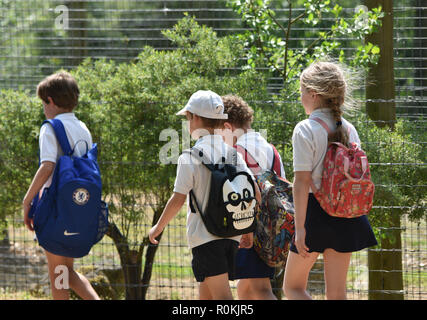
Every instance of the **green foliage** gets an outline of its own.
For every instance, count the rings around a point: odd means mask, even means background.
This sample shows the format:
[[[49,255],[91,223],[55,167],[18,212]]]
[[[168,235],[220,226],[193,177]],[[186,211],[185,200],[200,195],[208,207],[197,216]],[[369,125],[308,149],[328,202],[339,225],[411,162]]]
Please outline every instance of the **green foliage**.
[[[160,51],[147,46],[132,63],[119,64],[113,61],[87,59],[77,69],[72,71],[79,85],[80,93],[79,105],[75,111],[77,117],[86,123],[99,147],[99,162],[103,179],[103,196],[109,202],[112,228],[109,234],[113,239],[119,252],[125,275],[130,266],[140,265],[142,253],[147,243],[147,229],[156,222],[172,192],[176,169],[175,165],[160,163],[159,153],[164,145],[176,137],[178,146],[178,156],[181,142],[187,129],[183,118],[175,115],[185,104],[195,91],[208,88],[222,95],[234,93],[249,101],[264,101],[267,97],[266,82],[262,75],[253,70],[235,72],[244,48],[229,38],[219,38],[211,29],[197,24],[194,18],[185,17],[172,29],[163,33],[179,48],[169,51]],[[0,130],[0,140],[2,144],[0,159],[2,165],[1,180],[4,185],[0,192],[0,202],[3,209],[1,213],[11,214],[19,209],[20,202],[37,168],[37,142],[39,127],[43,120],[41,103],[26,92],[5,91],[1,93]],[[147,283],[146,270],[152,267],[152,261],[147,258],[142,282]],[[164,141],[160,138],[165,129],[176,132]],[[138,274],[132,285],[139,284]],[[23,156],[26,162],[20,161]],[[148,247],[147,252],[154,247]]]
[[[268,67],[270,71],[278,74],[283,78],[285,85],[282,95],[287,98],[294,91],[295,87],[291,85],[294,79],[298,77],[301,70],[316,59],[328,57],[334,57],[342,62],[347,61],[352,67],[365,68],[371,64],[377,62],[379,55],[379,48],[369,43],[365,45],[358,45],[353,56],[347,58],[342,47],[342,38],[363,40],[364,36],[374,32],[381,24],[380,19],[383,15],[380,7],[370,11],[359,10],[348,17],[343,17],[342,8],[337,1],[304,0],[304,11],[298,15],[293,14],[292,7],[292,1],[287,1],[286,7],[288,11],[286,26],[281,22],[275,10],[271,6],[273,1],[241,0],[230,0],[229,5],[241,16],[242,20],[250,30],[238,36],[247,48],[246,56],[249,68]],[[291,49],[290,43],[297,43],[292,38],[292,28],[296,25],[313,28],[303,36],[315,39],[308,43],[304,41],[298,45],[293,45],[296,49]],[[333,23],[326,21],[325,17],[332,17]],[[321,31],[320,27],[331,29],[328,31]],[[302,37],[301,31],[298,36]]]
[[[316,59],[331,58],[347,63],[355,73],[362,74],[371,64],[376,63],[379,57],[379,48],[369,43],[362,45],[364,36],[373,32],[382,24],[380,19],[383,15],[380,8],[369,11],[361,10],[352,14],[343,15],[343,9],[337,1],[331,1],[307,0],[301,1],[304,10],[294,14],[293,7],[293,2],[289,1],[279,4],[275,2],[275,6],[281,6],[281,11],[272,8],[273,1],[237,0],[231,0],[227,3],[240,15],[244,26],[251,28],[244,33],[236,36],[236,41],[241,41],[246,49],[245,56],[247,64],[243,66],[244,70],[267,68],[269,76],[280,76],[283,80],[283,87],[277,95],[273,95],[273,103],[263,106],[262,110],[256,110],[256,120],[262,122],[261,126],[268,130],[268,138],[272,141],[277,143],[284,154],[284,160],[288,163],[292,163],[291,148],[291,138],[294,125],[306,117],[299,103],[299,76],[302,70]],[[343,51],[343,40],[350,41],[354,53],[351,57]],[[287,12],[287,16],[279,16],[278,12]],[[308,42],[304,40],[293,40],[294,37],[300,39],[313,39]],[[294,32],[294,27],[305,28]],[[293,168],[287,165],[288,172]],[[287,24],[282,24],[283,18]]]
[[[372,163],[371,168],[372,179],[376,185],[374,205],[380,207],[373,210],[370,216],[370,220],[374,225],[379,226],[384,225],[385,221],[390,219],[390,215],[401,214],[407,214],[411,220],[418,220],[426,218],[425,208],[427,201],[425,193],[421,192],[414,192],[416,186],[426,185],[426,171],[423,165],[425,157],[425,151],[419,143],[419,139],[413,136],[416,130],[411,123],[400,120],[396,123],[394,130],[381,128],[374,125],[373,122],[367,119],[366,115],[357,116],[360,121],[357,129],[362,142],[362,146],[366,152],[370,163]]]
[[[81,93],[79,104],[75,111],[77,116],[87,124],[92,133],[94,141],[99,143],[99,158],[103,179],[104,196],[109,202],[113,221],[117,223],[124,235],[134,239],[133,243],[141,242],[145,234],[146,222],[150,227],[152,213],[161,211],[171,194],[176,170],[175,165],[161,164],[159,160],[159,151],[166,142],[159,139],[161,131],[168,128],[176,130],[181,143],[184,118],[174,114],[185,105],[192,93],[201,89],[210,89],[221,95],[231,93],[238,94],[248,101],[265,100],[267,96],[265,79],[252,69],[237,74],[231,70],[236,67],[243,49],[229,38],[219,38],[211,29],[197,24],[193,18],[185,17],[172,29],[163,33],[180,48],[172,51],[159,51],[147,46],[133,63],[118,64],[112,61],[87,59],[72,73],[78,81]],[[43,119],[42,104],[36,97],[30,97],[29,92],[1,91],[0,128],[0,139],[1,143],[0,158],[3,169],[0,174],[3,187],[0,192],[3,215],[16,212],[37,168],[38,132]]]
[[[38,148],[37,139],[39,128],[43,118],[43,110],[42,103],[35,98],[29,97],[28,92],[21,92],[8,90],[4,90],[0,92],[0,100],[1,104],[0,113],[0,185],[0,202],[1,206],[0,215],[0,220],[4,219],[6,215],[12,215],[20,210],[23,197],[32,179],[30,172],[35,173],[38,165]]]
[[[174,165],[159,163],[159,151],[172,137],[166,142],[159,139],[163,130],[172,129],[176,131],[181,143],[184,118],[175,115],[187,102],[192,93],[201,89],[209,89],[221,94],[235,93],[248,100],[264,99],[267,95],[265,81],[261,75],[252,70],[234,74],[223,69],[236,67],[243,47],[234,44],[230,38],[220,38],[209,28],[198,25],[193,18],[185,17],[172,29],[163,32],[179,49],[171,51],[159,51],[147,46],[133,63],[117,64],[111,61],[100,60],[94,62],[87,60],[74,72],[82,93],[77,116],[87,123],[94,136],[94,140],[100,142],[100,157],[105,195],[109,200],[113,219],[124,234],[139,243],[146,234],[145,226],[141,222],[152,224],[151,218],[152,212],[161,212],[171,194],[176,170]]]

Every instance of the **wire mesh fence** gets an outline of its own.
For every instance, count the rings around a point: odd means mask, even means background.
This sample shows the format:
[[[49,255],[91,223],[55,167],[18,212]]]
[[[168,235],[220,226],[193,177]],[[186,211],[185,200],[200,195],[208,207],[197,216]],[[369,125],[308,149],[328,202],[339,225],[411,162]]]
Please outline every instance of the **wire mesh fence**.
[[[86,58],[106,58],[121,62],[132,62],[146,44],[160,50],[172,50],[177,49],[160,32],[171,27],[187,12],[200,23],[212,27],[219,36],[244,32],[247,28],[238,15],[223,1],[167,1],[133,0],[120,1],[106,0],[64,1],[19,0],[13,1],[0,0],[0,89],[28,90],[33,95],[37,83],[45,77],[61,68],[74,69]],[[385,295],[399,294],[406,299],[427,299],[427,227],[425,214],[418,220],[409,219],[411,206],[401,205],[379,206],[374,204],[373,214],[377,211],[392,212],[400,217],[395,225],[379,226],[377,237],[388,238],[391,232],[398,230],[401,244],[390,249],[373,248],[353,253],[347,280],[348,299],[367,299],[376,294],[369,289],[370,274],[374,273],[401,274],[403,285],[401,290],[379,289]],[[398,118],[413,126],[411,142],[425,147],[426,114],[427,70],[426,46],[427,36],[427,9],[421,0],[404,0],[393,6],[394,35],[394,70],[396,95],[395,101]],[[0,299],[33,298],[48,299],[50,294],[46,260],[42,250],[33,238],[33,234],[25,229],[20,212],[6,218],[7,228],[0,246]],[[183,209],[167,228],[156,253],[150,282],[140,286],[148,286],[146,299],[197,299],[198,291],[191,267],[191,252],[187,246],[185,225],[186,213]],[[107,236],[85,257],[75,261],[76,269],[87,275],[103,299],[124,299],[126,285],[123,273],[123,266],[113,240]],[[323,261],[321,256],[310,274],[308,289],[314,298],[325,299],[324,290]],[[149,245],[143,241],[151,226],[151,213],[149,209],[146,216],[134,226],[139,235],[133,235],[131,246],[134,250],[143,244],[146,251]],[[369,252],[379,251],[380,259],[387,260],[390,252],[398,253],[402,261],[393,268],[373,268],[369,266]],[[424,170],[424,182],[402,181],[396,186],[387,181],[376,181],[376,188],[406,187],[416,193],[426,195],[426,175]],[[380,162],[371,164],[373,171],[380,167],[393,168],[427,167],[424,154],[424,161],[415,163],[405,162]],[[286,1],[272,1],[279,21],[287,21]],[[273,76],[268,79],[271,93],[279,92],[283,85],[282,78]],[[298,34],[289,40],[295,48],[310,40],[309,35]],[[106,171],[110,166],[131,165],[137,172],[139,163],[104,163],[100,162]],[[354,39],[341,39],[347,53],[355,50]],[[349,1],[342,14],[352,14],[358,4]],[[284,145],[280,153],[286,152],[291,141],[270,141]],[[363,88],[357,96],[361,103],[366,103]],[[311,31],[305,26],[297,26],[295,30],[303,32]],[[286,162],[285,171],[292,173],[292,163]],[[127,184],[120,177],[110,183]],[[299,2],[294,12],[302,12],[302,6]],[[108,142],[102,140],[100,145],[108,149]],[[150,205],[141,197],[140,206]],[[236,283],[231,282],[235,297]],[[381,145],[378,141],[365,141],[369,143]],[[17,154],[16,159],[28,161]],[[276,126],[281,126],[284,122],[278,121]],[[255,119],[255,126],[262,127]],[[261,103],[276,103],[270,100]],[[287,126],[296,126],[292,121]],[[142,266],[146,258],[143,254]]]
[[[49,299],[50,291],[47,264],[43,251],[36,243],[32,234],[22,226],[22,220],[17,215],[9,227],[9,243],[0,246],[0,255],[1,259],[0,268],[0,296],[4,299]],[[159,247],[149,288],[147,299],[198,299],[198,287],[193,275],[191,267],[191,253],[187,246],[185,224],[185,212],[181,212],[174,223],[167,228]],[[93,248],[88,256],[75,260],[75,267],[89,278],[100,296],[105,299],[125,299],[125,284],[122,272],[122,266],[114,244],[110,238],[106,237]],[[414,223],[403,217],[401,226],[402,230],[402,246],[403,268],[386,272],[399,272],[403,274],[404,287],[402,293],[405,299],[422,300],[427,299],[426,284],[426,222]],[[369,273],[382,270],[368,270],[368,249],[353,253],[347,279],[347,295],[349,299],[369,299]],[[325,287],[323,269],[323,260],[321,255],[310,273],[308,285],[309,292],[316,299],[325,299]],[[236,297],[236,282],[231,282],[232,289]],[[142,230],[148,231],[151,225],[145,225]]]

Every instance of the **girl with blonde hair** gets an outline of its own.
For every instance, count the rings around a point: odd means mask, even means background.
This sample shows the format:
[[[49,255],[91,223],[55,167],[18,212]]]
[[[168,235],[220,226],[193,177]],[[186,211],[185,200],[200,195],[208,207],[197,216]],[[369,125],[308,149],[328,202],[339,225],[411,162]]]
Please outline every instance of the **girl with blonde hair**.
[[[315,62],[302,72],[300,79],[301,102],[308,118],[298,123],[294,129],[292,138],[294,179],[293,192],[295,211],[295,238],[291,246],[285,272],[284,289],[287,299],[312,299],[307,290],[307,285],[309,273],[319,254],[323,253],[327,299],[346,299],[346,278],[352,252],[361,250],[377,244],[373,231],[366,216],[351,219],[332,217],[322,209],[312,192],[310,186],[312,182],[319,189],[323,168],[323,162],[329,142],[339,142],[345,145],[353,142],[360,146],[359,136],[353,125],[342,117],[344,104],[350,99],[350,90],[343,66],[332,62]],[[319,118],[325,122],[332,133],[330,134],[313,118]]]

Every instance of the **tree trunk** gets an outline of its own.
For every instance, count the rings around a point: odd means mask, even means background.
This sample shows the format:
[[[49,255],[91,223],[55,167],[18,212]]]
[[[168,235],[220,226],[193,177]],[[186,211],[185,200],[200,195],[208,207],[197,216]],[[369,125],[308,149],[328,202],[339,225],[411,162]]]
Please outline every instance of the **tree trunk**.
[[[5,226],[3,230],[0,229],[0,249],[7,250],[10,248],[10,240],[8,228],[7,222],[4,223]]]
[[[146,298],[152,274],[153,265],[156,252],[158,248],[158,245],[155,245],[149,244],[146,252],[145,259],[144,273],[143,274],[141,283],[142,291],[142,299],[145,300]],[[158,238],[160,241],[161,235]]]
[[[129,250],[127,255],[125,258],[125,264],[121,266],[123,267],[124,276],[126,287],[126,300],[141,300],[143,299],[140,280],[141,279],[142,263],[142,250]]]
[[[85,1],[71,1],[66,3],[66,6],[70,9],[69,16],[69,29],[68,33],[70,38],[69,41],[69,45],[73,48],[69,52],[69,56],[71,57],[70,62],[71,65],[78,66],[84,59],[87,55],[86,43],[87,31],[87,14],[86,5],[87,5]]]
[[[415,50],[411,50],[411,54],[415,54],[414,66],[415,80],[414,79],[415,87],[415,94],[417,98],[420,98],[416,104],[419,108],[411,110],[407,110],[413,112],[417,114],[422,114],[424,111],[425,102],[424,102],[427,97],[427,60],[422,58],[426,57],[424,52],[427,47],[427,9],[423,8],[425,5],[425,0],[414,0],[413,6],[417,7],[416,12],[416,19],[414,19],[415,35],[414,43],[414,47],[418,49]]]
[[[365,4],[371,9],[375,7],[381,6],[385,14],[382,20],[382,26],[379,31],[366,37],[365,41],[379,46],[381,55],[378,64],[370,69],[366,85],[366,111],[370,118],[380,127],[388,126],[393,128],[396,121],[395,89],[393,54],[393,0],[365,0]],[[402,257],[401,246],[400,216],[398,212],[393,212],[392,218],[383,220],[384,227],[388,228],[392,228],[388,236],[379,239],[380,245],[380,250],[373,249],[368,251],[369,279],[369,299],[403,299]]]
[[[404,300],[403,287],[403,277],[401,231],[400,212],[394,211],[389,219],[385,220],[387,227],[384,232],[378,239],[379,245],[377,249],[368,249],[369,283],[369,300]]]
[[[145,263],[143,276],[141,281],[142,283],[142,296],[145,301],[149,286],[151,278],[155,255],[159,247],[158,245],[152,245],[147,237],[144,242],[147,242],[147,249],[145,257]],[[153,227],[157,223],[163,211],[163,205],[160,210],[158,207],[154,212],[152,224]],[[160,242],[163,232],[156,238]]]
[[[108,228],[107,235],[112,238],[118,251],[122,268],[124,278],[125,288],[125,300],[142,300],[142,293],[140,280],[141,278],[143,244],[138,251],[134,250],[130,250],[128,242],[126,238],[122,235],[120,231],[114,223],[110,223]]]
[[[371,67],[368,76],[366,86],[366,110],[369,117],[375,122],[377,126],[382,127],[388,126],[393,128],[396,121],[395,88],[394,71],[393,36],[393,0],[365,0],[365,3],[369,9],[381,6],[385,14],[382,20],[382,26],[379,31],[370,35],[366,36],[365,41],[379,46],[380,50],[380,58],[378,64]]]

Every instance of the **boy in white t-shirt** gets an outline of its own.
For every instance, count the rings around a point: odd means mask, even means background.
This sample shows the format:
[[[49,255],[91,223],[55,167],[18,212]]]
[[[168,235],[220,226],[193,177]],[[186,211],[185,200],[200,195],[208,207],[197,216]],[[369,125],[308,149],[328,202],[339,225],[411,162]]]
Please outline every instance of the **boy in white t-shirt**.
[[[192,264],[193,272],[199,284],[199,299],[204,300],[209,299],[220,300],[233,298],[228,280],[234,280],[235,257],[240,241],[240,247],[252,247],[253,233],[227,238],[222,238],[209,233],[199,213],[191,211],[188,205],[187,220],[187,239],[193,255]],[[185,115],[189,123],[189,130],[192,138],[196,140],[195,147],[214,163],[218,163],[220,159],[228,154],[230,147],[225,144],[221,135],[216,135],[215,130],[221,127],[223,119],[227,119],[221,97],[214,92],[199,90],[191,96],[187,104],[177,115]],[[188,193],[192,190],[199,208],[205,209],[209,198],[211,173],[200,161],[187,153],[182,153],[178,160],[177,174],[174,186],[174,191],[157,223],[149,232],[149,239],[154,244],[158,244],[157,238],[166,226],[179,211],[187,198]],[[237,154],[237,170],[250,172],[241,156]],[[260,194],[257,188],[256,198],[260,201]]]
[[[90,133],[85,124],[77,119],[73,112],[78,103],[79,91],[77,83],[73,77],[67,72],[59,72],[48,77],[38,84],[37,91],[38,97],[42,100],[44,112],[46,119],[60,119],[64,126],[68,140],[76,155],[80,156],[84,154],[86,150],[86,145],[82,143],[75,145],[77,141],[82,140],[86,142],[88,146],[92,146],[92,138]],[[33,219],[28,218],[32,200],[37,194],[41,194],[44,188],[50,185],[53,173],[58,159],[63,154],[56,137],[53,129],[48,123],[41,127],[39,138],[40,158],[40,165],[23,200],[24,223],[30,231],[34,231]],[[55,300],[60,300],[69,299],[69,293],[66,287],[69,286],[78,295],[83,299],[92,300],[99,300],[99,297],[89,282],[83,275],[76,272],[73,268],[73,258],[59,256],[44,250],[47,258],[52,295]],[[68,283],[57,287],[55,278],[63,273],[57,274],[57,266],[66,266],[68,273]]]
[[[228,119],[224,121],[224,126],[223,135],[226,143],[237,148],[239,152],[247,153],[255,161],[252,170],[259,169],[264,170],[268,169],[273,170],[282,177],[285,178],[285,171],[279,154],[275,155],[274,147],[263,138],[260,133],[254,131],[251,127],[253,120],[253,110],[241,97],[234,95],[227,95],[222,97],[224,105],[225,111],[228,115]],[[236,258],[236,279],[239,279],[237,286],[237,292],[240,299],[246,300],[250,299],[271,300],[275,300],[276,298],[272,291],[270,280],[274,277],[275,269],[264,263],[253,248],[239,248]],[[249,162],[249,167],[252,167],[252,163],[247,159],[245,160]]]

